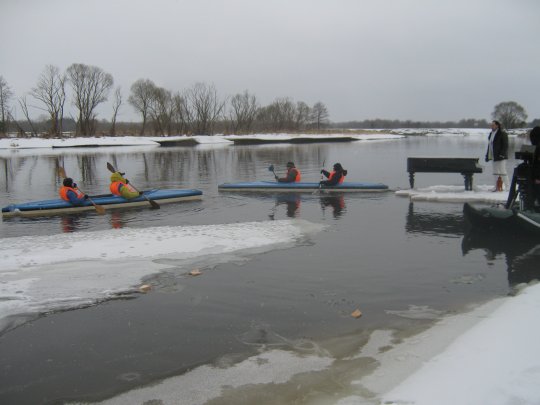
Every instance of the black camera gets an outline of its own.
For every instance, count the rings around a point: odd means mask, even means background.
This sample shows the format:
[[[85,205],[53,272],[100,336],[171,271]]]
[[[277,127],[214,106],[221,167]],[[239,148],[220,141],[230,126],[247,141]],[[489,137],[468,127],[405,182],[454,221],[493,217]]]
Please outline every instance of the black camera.
[[[523,160],[527,163],[531,163],[534,159],[535,150],[535,146],[533,145],[522,145],[521,149],[520,150],[515,152],[515,159]]]

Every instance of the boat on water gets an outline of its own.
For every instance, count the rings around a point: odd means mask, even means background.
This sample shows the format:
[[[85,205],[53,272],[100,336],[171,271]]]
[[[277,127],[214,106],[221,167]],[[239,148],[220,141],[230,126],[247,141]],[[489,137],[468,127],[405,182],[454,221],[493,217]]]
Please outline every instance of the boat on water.
[[[540,213],[530,210],[509,209],[501,207],[477,207],[465,202],[463,210],[465,219],[469,222],[472,227],[479,230],[488,231],[497,230],[503,232],[514,232],[531,234],[540,236]]]
[[[313,192],[317,191],[326,192],[377,192],[388,191],[388,186],[380,183],[360,182],[347,182],[334,186],[320,186],[318,182],[301,182],[287,183],[271,181],[255,181],[250,182],[225,183],[218,185],[218,190],[222,191],[261,192]]]
[[[12,204],[2,208],[2,216],[6,218],[19,216],[22,217],[47,216],[76,213],[95,210],[99,208],[100,210],[119,209],[134,207],[149,206],[153,205],[179,202],[200,199],[202,195],[202,191],[195,189],[153,189],[144,192],[142,196],[128,200],[121,197],[110,194],[92,196],[80,206],[75,206],[68,202],[61,199],[57,199],[36,201],[17,204]]]

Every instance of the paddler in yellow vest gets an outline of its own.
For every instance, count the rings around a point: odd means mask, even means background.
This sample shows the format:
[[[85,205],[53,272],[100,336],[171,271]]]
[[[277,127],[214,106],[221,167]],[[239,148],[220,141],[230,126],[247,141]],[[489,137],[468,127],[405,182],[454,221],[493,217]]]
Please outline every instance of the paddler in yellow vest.
[[[110,186],[110,190],[113,195],[120,196],[126,199],[131,199],[139,197],[141,194],[130,185],[128,180],[123,177],[124,173],[118,172],[114,172],[110,178],[111,182]]]
[[[74,205],[82,205],[84,201],[88,199],[88,195],[84,194],[77,188],[77,184],[73,182],[73,178],[65,178],[63,181],[63,186],[59,189],[59,194],[62,200],[69,202]]]

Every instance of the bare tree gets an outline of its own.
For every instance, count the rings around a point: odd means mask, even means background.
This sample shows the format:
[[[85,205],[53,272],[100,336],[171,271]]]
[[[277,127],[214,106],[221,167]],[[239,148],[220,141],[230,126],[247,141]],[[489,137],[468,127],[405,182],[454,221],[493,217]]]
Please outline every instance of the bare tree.
[[[246,132],[250,132],[258,110],[259,108],[256,97],[250,94],[246,90],[241,94],[237,94],[231,98],[230,105],[231,103],[230,119],[234,133]]]
[[[492,114],[492,118],[501,122],[502,126],[509,129],[514,128],[518,128],[524,126],[527,118],[527,114],[525,110],[522,106],[512,100],[507,102],[502,102],[496,105]]]
[[[305,129],[306,125],[309,121],[311,114],[311,108],[304,102],[300,101],[296,103],[295,124],[295,130],[301,130]]]
[[[95,131],[95,120],[97,115],[95,112],[96,107],[101,103],[107,100],[108,93],[114,82],[112,75],[105,72],[99,67],[80,64],[72,64],[67,70],[67,74],[70,80],[71,86],[74,92],[74,103],[79,113],[77,124],[77,133],[84,136],[94,135]]]
[[[64,106],[66,97],[65,89],[66,75],[61,75],[58,67],[51,65],[47,65],[41,75],[35,88],[33,88],[30,94],[39,101],[44,104],[44,108],[39,108],[45,111],[49,114],[50,124],[49,134],[54,137],[62,134],[62,126]]]
[[[262,125],[264,130],[280,131],[287,130],[292,130],[294,127],[296,107],[292,100],[288,98],[278,98],[269,105],[259,110],[257,118]]]
[[[122,98],[121,87],[119,87],[115,90],[113,103],[112,108],[113,106],[113,113],[111,121],[111,125],[110,134],[113,136],[117,135],[116,134],[116,122],[119,110],[123,100]]]
[[[173,96],[172,101],[174,105],[174,113],[173,120],[175,129],[177,133],[188,133],[193,119],[192,115],[187,102],[187,98],[178,92]]]
[[[173,101],[172,93],[170,91],[160,87],[155,87],[153,93],[152,97],[150,100],[148,108],[148,113],[153,123],[155,132],[160,135],[170,135],[172,126],[173,118],[175,114],[175,104]]]
[[[18,99],[18,102],[25,117],[31,129],[31,136],[38,136],[38,133],[34,126],[29,114],[29,110],[28,108],[26,96],[23,96]],[[21,128],[18,129],[21,130]]]
[[[129,104],[137,111],[141,113],[143,122],[142,121],[141,135],[143,135],[146,129],[149,107],[150,102],[154,96],[154,91],[156,87],[152,81],[148,79],[140,79],[132,84],[131,89],[131,93],[128,99]]]
[[[318,102],[313,105],[312,111],[311,120],[314,127],[319,130],[325,125],[329,123],[329,114],[327,108],[322,102]]]
[[[194,130],[196,134],[205,134],[209,135],[213,134],[215,123],[221,115],[225,105],[225,101],[221,101],[218,99],[217,92],[214,85],[210,85],[203,83],[196,83],[193,87],[188,90],[186,94],[193,117]]]
[[[9,103],[13,95],[11,89],[5,79],[0,75],[0,134],[5,135],[8,130],[8,125],[10,113],[9,108]]]

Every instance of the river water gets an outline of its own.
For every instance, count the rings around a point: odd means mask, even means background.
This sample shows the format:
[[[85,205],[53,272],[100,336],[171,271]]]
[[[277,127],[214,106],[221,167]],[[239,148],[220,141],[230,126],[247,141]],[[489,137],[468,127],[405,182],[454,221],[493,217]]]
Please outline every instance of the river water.
[[[88,194],[103,194],[108,187],[107,161],[122,171],[137,188],[196,188],[203,191],[202,201],[163,205],[159,211],[143,208],[116,212],[30,219],[4,219],[0,225],[1,238],[106,230],[116,228],[223,224],[296,218],[324,225],[325,230],[287,248],[249,256],[241,260],[218,265],[201,261],[205,276],[189,279],[168,274],[154,277],[152,293],[105,302],[76,310],[46,314],[0,335],[0,403],[32,404],[98,400],[211,363],[226,367],[272,347],[300,353],[317,348],[339,360],[353,357],[374,329],[388,329],[407,336],[428,326],[436,318],[512,292],[513,285],[538,277],[537,262],[526,255],[536,244],[503,235],[478,235],[467,232],[460,203],[412,202],[391,192],[335,195],[315,194],[249,194],[218,192],[217,184],[233,181],[273,180],[268,168],[271,163],[281,173],[290,159],[301,169],[304,181],[318,181],[323,163],[328,170],[338,160],[349,172],[348,181],[384,182],[393,190],[409,187],[405,160],[411,156],[484,157],[486,138],[475,136],[411,136],[398,140],[290,145],[95,148],[12,152],[1,155],[0,205],[55,197],[60,182],[55,167],[62,166]],[[292,389],[271,384],[256,390],[257,403],[308,403],[314,398],[339,398],[350,393],[350,371],[372,367],[358,362],[345,363],[323,385],[317,377],[305,380],[301,388]],[[460,174],[416,174],[416,188],[440,184],[463,185]],[[211,403],[253,403],[252,395],[231,393]],[[475,184],[492,184],[491,167],[485,165],[484,172],[474,176]],[[358,320],[349,314],[359,308],[363,315]],[[521,141],[512,138],[510,156]],[[508,160],[509,172],[517,162]]]

